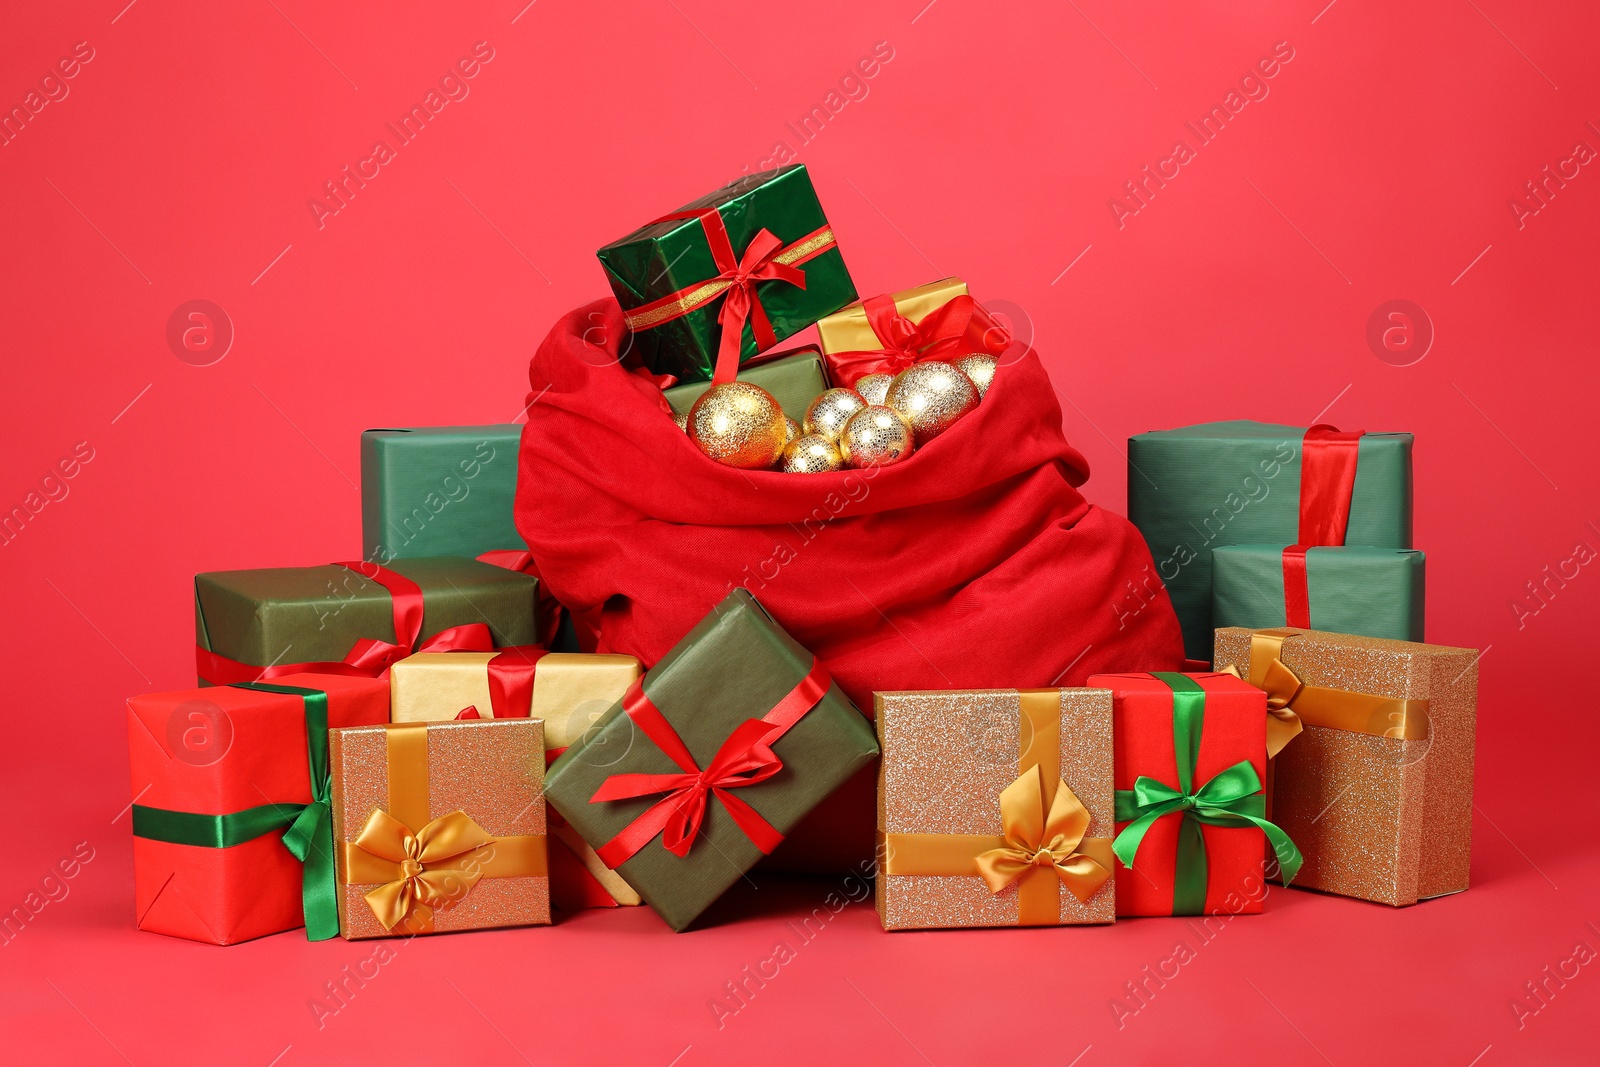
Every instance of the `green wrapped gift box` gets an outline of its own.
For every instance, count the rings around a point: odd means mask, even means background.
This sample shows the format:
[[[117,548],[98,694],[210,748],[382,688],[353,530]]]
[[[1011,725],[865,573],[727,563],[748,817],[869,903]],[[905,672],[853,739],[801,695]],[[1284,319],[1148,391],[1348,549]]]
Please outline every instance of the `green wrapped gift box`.
[[[1305,427],[1231,420],[1134,435],[1128,441],[1129,517],[1144,535],[1181,624],[1188,658],[1210,662],[1212,651],[1212,550],[1222,545],[1290,543],[1298,536],[1301,454]],[[1408,433],[1368,433],[1361,437],[1345,544],[1390,548],[1412,547],[1412,435]]]
[[[1425,554],[1419,550],[1347,546],[1309,548],[1305,557],[1311,626],[1318,631],[1418,642],[1424,641],[1425,583]],[[1212,551],[1212,617],[1216,627],[1275,628],[1287,626],[1282,555],[1285,545],[1225,545]]]
[[[781,629],[746,589],[736,589],[643,677],[642,686],[605,713],[546,773],[545,798],[676,931],[689,925],[823,799],[878,754],[874,729],[837,686],[817,674],[814,657]],[[725,787],[704,795],[704,820],[693,828],[682,856],[668,849],[674,826],[651,830],[651,812],[673,807],[673,798],[692,808],[692,796],[672,790],[690,788],[702,770]],[[782,769],[751,772],[749,759],[724,762],[763,737]],[[630,795],[623,799],[593,799],[613,788]],[[675,734],[688,753],[668,758]],[[786,720],[794,724],[772,740],[769,723],[781,728]],[[796,722],[782,715],[809,706]],[[655,721],[658,716],[669,724],[665,733]],[[739,814],[745,805],[757,818]]]
[[[386,586],[348,566],[324,566],[256,569],[202,573],[195,576],[196,653],[201,684],[226,684],[240,679],[231,675],[267,667],[341,661],[361,639],[397,643],[395,598]],[[385,570],[397,573],[421,589],[423,609],[419,631],[408,645],[424,642],[446,630],[475,623],[486,624],[495,647],[503,648],[537,643],[535,611],[539,582],[529,575],[461,557],[433,557],[392,561]]]
[[[826,370],[819,350],[811,348],[742,368],[737,380],[760,386],[777,399],[787,415],[798,423],[813,400],[829,387]],[[711,387],[709,380],[667,388],[663,393],[675,414],[686,415],[696,400]]]
[[[768,250],[771,271],[804,273],[804,287],[782,277],[756,277],[751,293],[764,310],[773,335],[763,342],[756,334],[756,316],[745,320],[739,352],[741,362],[855,300],[857,294],[804,165],[793,165],[745,176],[598,250],[598,256],[632,333],[631,343],[652,371],[676,375],[681,383],[711,379],[723,330],[718,320],[730,282],[720,277],[731,268],[753,266],[764,246],[751,247],[764,229],[777,239]]]
[[[517,424],[369,429],[360,438],[363,558],[380,562],[427,556],[477,556],[489,550],[527,548],[514,525],[513,510],[521,426]]]

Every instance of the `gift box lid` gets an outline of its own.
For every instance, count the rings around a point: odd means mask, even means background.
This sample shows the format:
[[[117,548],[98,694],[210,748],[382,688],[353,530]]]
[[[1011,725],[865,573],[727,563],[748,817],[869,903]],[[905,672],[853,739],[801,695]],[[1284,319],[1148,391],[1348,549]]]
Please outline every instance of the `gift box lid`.
[[[746,721],[763,717],[808,674],[815,658],[784,631],[746,589],[736,589],[643,677],[643,692],[673,726],[699,767],[706,768],[729,736]],[[833,683],[818,703],[771,746],[784,765],[772,779],[732,791],[780,833],[787,833],[820,801],[878,753],[873,727]],[[546,799],[595,847],[600,848],[661,799],[660,795],[591,804],[590,799],[605,780],[618,774],[675,774],[681,771],[629,718],[619,701],[551,767],[546,779]],[[673,928],[682,930],[763,855],[716,799],[710,799],[700,832],[684,858],[667,852],[658,836],[616,869]]]

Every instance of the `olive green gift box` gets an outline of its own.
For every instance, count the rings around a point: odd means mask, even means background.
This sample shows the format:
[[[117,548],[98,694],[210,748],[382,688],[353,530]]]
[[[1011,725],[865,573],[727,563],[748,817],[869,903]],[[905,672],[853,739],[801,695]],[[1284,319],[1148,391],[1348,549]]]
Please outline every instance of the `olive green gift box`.
[[[519,424],[368,429],[362,433],[360,447],[362,538],[363,559],[380,561],[428,556],[476,556],[495,549],[527,549],[515,527],[513,512],[521,428]]]
[[[625,313],[720,277],[702,222],[695,218],[651,222],[596,252],[617,299]],[[798,164],[744,176],[678,210],[683,212],[715,207],[723,222],[735,257],[742,259],[755,236],[765,228],[787,246],[830,228],[804,165]],[[858,295],[837,245],[795,265],[805,276],[804,288],[778,279],[757,282],[753,291],[765,310],[777,342],[789,337],[855,300]],[[674,375],[683,383],[711,380],[723,329],[717,319],[725,297],[718,296],[686,314],[633,333],[628,341],[652,371]],[[740,360],[748,360],[761,350],[748,320],[741,336]]]
[[[643,677],[644,693],[672,725],[700,768],[708,767],[722,744],[745,721],[762,718],[811,671],[814,657],[783,630],[747,590],[740,588],[729,595]],[[811,809],[879,753],[873,727],[834,683],[820,701],[771,746],[783,767],[774,777],[735,792],[781,834],[788,834]],[[619,701],[552,765],[545,778],[545,798],[592,847],[601,847],[661,799],[663,794],[591,804],[590,799],[610,776],[620,774],[679,774],[682,770],[633,724]],[[616,870],[673,929],[682,931],[761,858],[762,852],[737,826],[716,797],[708,795],[704,820],[685,857],[667,852],[658,835]]]
[[[196,643],[199,649],[258,667],[342,660],[360,638],[395,642],[393,598],[384,586],[343,565],[220,571],[195,575]],[[496,648],[536,644],[537,578],[460,556],[393,560],[385,566],[418,584],[423,594],[422,640],[456,625],[487,623]]]
[[[1308,548],[1306,559],[1310,625],[1319,631],[1414,642],[1424,641],[1425,593],[1425,555],[1421,550],[1346,546]],[[1240,627],[1251,629],[1275,628],[1287,626],[1282,556],[1285,545],[1236,545],[1219,547],[1212,552],[1213,585],[1212,618],[1217,628]]]
[[[800,423],[811,402],[829,387],[821,352],[813,347],[742,367],[737,377],[739,381],[757,385],[765,390],[777,400],[787,416]],[[675,414],[686,415],[695,403],[712,385],[708,380],[675,386],[662,391]]]
[[[1212,550],[1223,545],[1293,543],[1298,533],[1302,441],[1306,428],[1249,421],[1225,421],[1133,435],[1128,442],[1128,516],[1144,536],[1182,627],[1187,657],[1209,662],[1212,654]],[[1345,544],[1389,548],[1412,548],[1412,435],[1408,433],[1365,433],[1360,442]]]

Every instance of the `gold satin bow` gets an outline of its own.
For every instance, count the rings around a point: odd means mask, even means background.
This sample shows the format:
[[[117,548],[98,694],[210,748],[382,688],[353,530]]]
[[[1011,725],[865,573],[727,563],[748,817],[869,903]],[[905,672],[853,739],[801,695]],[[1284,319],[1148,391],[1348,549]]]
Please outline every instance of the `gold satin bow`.
[[[496,840],[461,810],[435,818],[416,832],[381,808],[374,811],[353,844],[352,854],[369,856],[368,869],[350,880],[385,882],[364,895],[385,930],[391,930],[408,916],[425,909],[448,908],[463,899],[484,875],[483,863],[472,853]]]
[[[1268,668],[1266,676],[1258,682],[1251,679],[1251,683],[1267,693],[1266,745],[1268,758],[1273,758],[1292,740],[1302,732],[1304,724],[1291,705],[1303,687],[1298,677],[1275,658]],[[1244,680],[1237,667],[1231,664],[1218,672]]]
[[[1057,783],[1054,799],[1046,811],[1041,771],[1036,765],[1021,775],[999,795],[1005,844],[976,856],[977,872],[994,895],[1036,870],[1053,871],[1061,881],[1082,902],[1086,902],[1112,874],[1109,869],[1086,854],[1076,851],[1090,824],[1091,815],[1063,780]]]

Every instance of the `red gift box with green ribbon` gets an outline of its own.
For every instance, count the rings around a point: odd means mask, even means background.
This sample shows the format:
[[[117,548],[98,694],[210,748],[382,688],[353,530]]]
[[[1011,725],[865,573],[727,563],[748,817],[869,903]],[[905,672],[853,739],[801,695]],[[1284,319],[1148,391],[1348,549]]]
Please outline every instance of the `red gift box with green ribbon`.
[[[338,936],[329,795],[327,728],[382,724],[389,719],[389,687],[385,681],[358,677],[293,674],[262,682],[141,695],[128,700],[136,922],[141,929],[223,946],[306,925],[308,940]]]
[[[1261,912],[1269,875],[1281,867],[1285,883],[1292,881],[1302,857],[1288,836],[1264,817],[1267,712],[1265,694],[1230,674],[1153,673],[1091,676],[1086,685],[1111,689],[1114,695],[1114,770],[1116,835],[1112,847],[1120,862],[1116,882],[1118,916],[1242,914]]]

